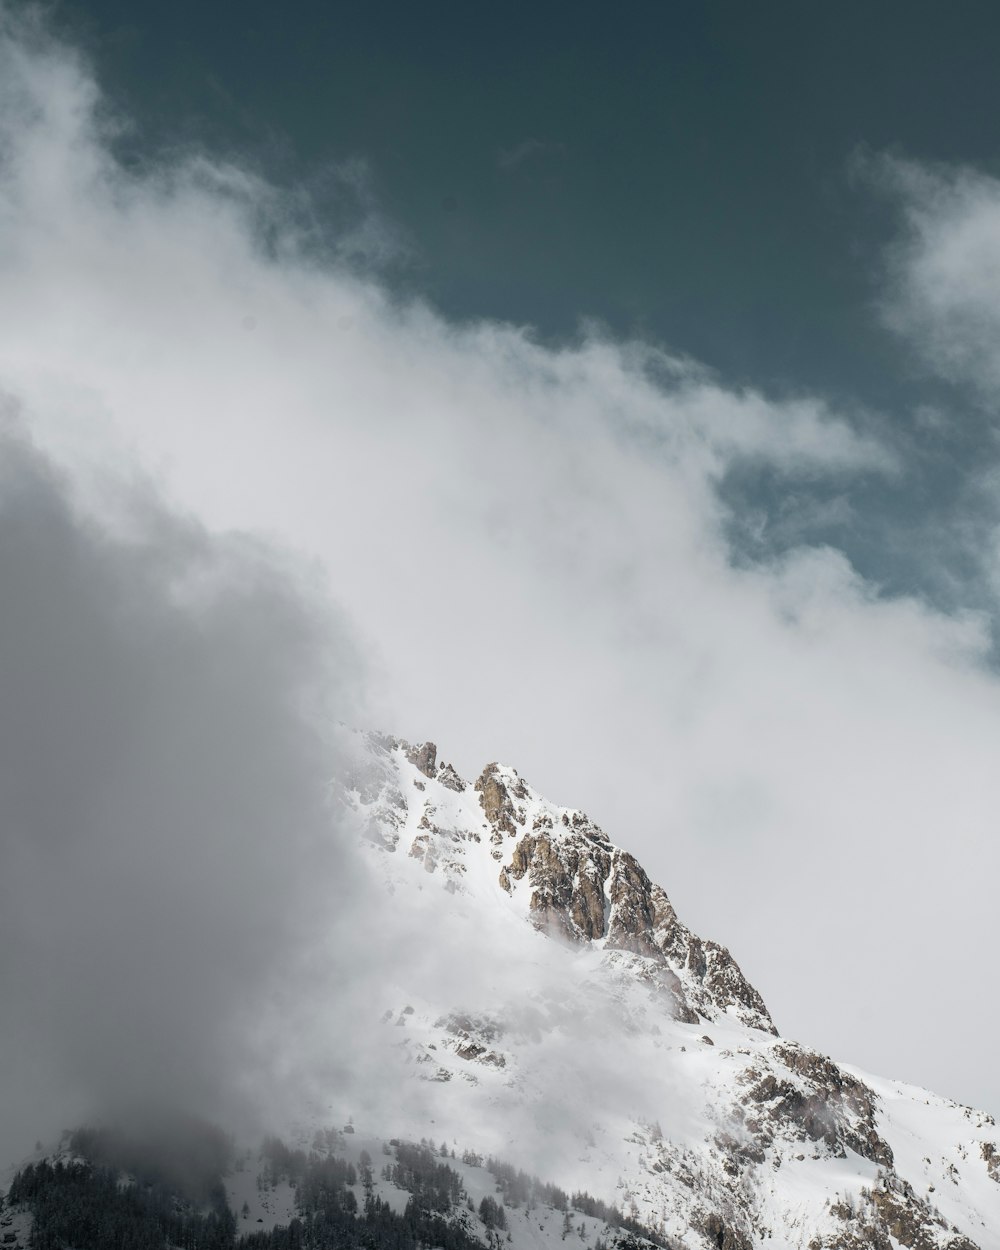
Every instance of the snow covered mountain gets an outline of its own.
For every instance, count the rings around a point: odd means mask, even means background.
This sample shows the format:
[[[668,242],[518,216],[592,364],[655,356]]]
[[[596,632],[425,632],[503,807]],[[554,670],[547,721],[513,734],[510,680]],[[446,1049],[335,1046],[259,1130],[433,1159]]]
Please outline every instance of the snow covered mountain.
[[[546,801],[511,768],[490,763],[473,783],[462,779],[429,742],[414,746],[388,735],[347,733],[332,791],[336,827],[361,849],[364,907],[374,913],[362,931],[350,916],[357,996],[329,986],[330,1016],[311,1004],[320,1051],[333,1051],[335,1034],[346,1036],[332,1069],[303,1059],[296,1080],[313,1087],[266,1141],[233,1147],[210,1132],[166,1153],[176,1180],[149,1168],[146,1150],[91,1131],[71,1135],[10,1174],[0,1221],[0,1246],[62,1248],[92,1231],[94,1247],[186,1245],[234,1250],[440,1246],[447,1250],[653,1250],[1000,1250],[1000,1142],[993,1117],[911,1086],[868,1075],[781,1037],[763,1001],[725,948],[690,932],[640,865],[582,812]],[[364,944],[382,944],[366,964]]]
[[[993,1117],[913,1087],[868,1075],[780,1037],[765,1005],[726,949],[689,931],[635,859],[578,810],[556,806],[536,793],[513,769],[490,763],[472,784],[438,761],[436,748],[369,733],[358,737],[340,798],[369,846],[373,870],[397,897],[423,897],[428,924],[449,922],[473,949],[467,977],[449,988],[450,1001],[433,1001],[410,984],[383,1015],[405,1072],[428,1090],[436,1132],[529,1164],[569,1190],[584,1190],[609,1200],[679,1245],[743,1250],[761,1245],[811,1250],[906,1247],[1000,1248],[1000,1145]],[[492,964],[476,952],[495,951]]]

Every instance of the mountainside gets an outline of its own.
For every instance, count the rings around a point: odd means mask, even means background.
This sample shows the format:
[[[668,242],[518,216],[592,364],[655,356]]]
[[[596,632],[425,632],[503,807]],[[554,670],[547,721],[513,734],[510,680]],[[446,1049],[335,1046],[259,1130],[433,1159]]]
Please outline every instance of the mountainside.
[[[421,1001],[416,992],[394,1006],[386,1025],[400,1030],[409,1073],[435,1085],[434,1119],[467,1143],[498,1134],[482,1125],[509,1125],[507,1153],[543,1137],[547,1174],[564,1186],[612,1198],[633,1215],[683,1245],[725,1247],[879,1248],[1000,1248],[1000,1149],[993,1117],[901,1083],[869,1076],[780,1037],[766,1007],[726,949],[694,935],[680,922],[663,889],[581,812],[543,800],[513,769],[490,763],[472,783],[438,760],[436,749],[370,733],[359,739],[342,797],[372,849],[373,866],[390,890],[431,894],[434,909],[454,911],[510,964],[539,960],[539,934],[561,955],[545,975],[526,981],[521,1002],[508,987],[484,1010],[481,987],[456,985],[450,1002]]]
[[[591,1195],[566,1192],[503,1161],[427,1141],[409,1142],[361,1136],[350,1123],[339,1129],[294,1130],[288,1141],[270,1135],[254,1148],[237,1150],[220,1131],[197,1121],[177,1120],[160,1126],[166,1140],[137,1139],[117,1130],[84,1129],[64,1134],[57,1149],[21,1166],[8,1184],[7,1212],[0,1215],[0,1244],[46,1250],[83,1246],[90,1250],[162,1250],[166,1246],[197,1250],[300,1250],[370,1250],[374,1247],[415,1250],[420,1246],[438,1246],[445,1250],[501,1250],[503,1243],[552,1250],[570,1237],[602,1250],[670,1250],[651,1232]]]
[[[337,826],[361,846],[369,927],[355,933],[350,955],[365,993],[349,1003],[331,986],[332,1018],[318,1017],[321,1047],[331,1049],[339,1026],[350,1039],[308,1099],[272,1127],[283,1136],[255,1144],[172,1147],[171,1175],[149,1170],[147,1154],[93,1133],[76,1134],[11,1176],[0,1222],[0,1246],[104,1246],[335,1247],[550,1250],[565,1242],[598,1250],[786,1250],[1000,1250],[1000,1145],[993,1117],[899,1082],[872,1077],[781,1037],[761,997],[724,947],[695,935],[681,922],[664,891],[584,813],[547,802],[512,769],[490,763],[472,783],[438,760],[436,748],[377,734],[347,734],[343,767],[331,785]],[[377,941],[386,949],[368,966],[363,946]],[[209,1160],[191,1189],[194,1159]],[[389,964],[392,976],[365,977]]]

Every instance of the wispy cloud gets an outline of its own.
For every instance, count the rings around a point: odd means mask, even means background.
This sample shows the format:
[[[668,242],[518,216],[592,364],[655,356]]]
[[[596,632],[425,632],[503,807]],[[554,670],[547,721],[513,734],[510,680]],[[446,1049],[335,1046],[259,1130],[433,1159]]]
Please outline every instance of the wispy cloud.
[[[857,168],[898,213],[900,235],[886,254],[885,287],[879,307],[885,323],[911,351],[915,369],[922,375],[945,380],[953,390],[948,407],[961,411],[946,418],[939,407],[929,403],[917,414],[919,426],[939,439],[950,437],[950,444],[939,444],[945,458],[962,446],[966,465],[958,510],[948,521],[953,537],[952,547],[975,572],[983,600],[995,607],[1000,600],[1000,509],[996,493],[1000,392],[1000,360],[996,348],[1000,335],[1000,179],[968,166],[922,162],[895,156],[866,156],[857,159]]]
[[[899,207],[904,229],[888,256],[889,285],[882,306],[888,326],[912,342],[924,367],[960,384],[974,386],[992,403],[1000,386],[1000,369],[996,349],[1000,323],[1000,180],[969,167],[929,164],[897,157],[873,157],[863,163],[868,176]]]
[[[529,137],[507,148],[502,148],[497,152],[496,161],[498,168],[506,173],[530,162],[537,160],[565,157],[567,150],[566,145],[560,142],[549,142]]]

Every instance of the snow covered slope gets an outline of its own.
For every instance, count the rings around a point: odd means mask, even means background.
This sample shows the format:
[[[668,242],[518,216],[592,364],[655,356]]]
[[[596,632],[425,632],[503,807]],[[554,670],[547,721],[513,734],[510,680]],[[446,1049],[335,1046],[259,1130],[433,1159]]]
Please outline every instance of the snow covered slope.
[[[267,1127],[286,1141],[240,1148],[224,1183],[231,1219],[222,1207],[213,1228],[262,1249],[298,1245],[448,1245],[454,1250],[583,1250],[651,1250],[647,1236],[674,1250],[1000,1250],[1000,1142],[992,1117],[913,1087],[869,1075],[780,1037],[763,1001],[726,949],[687,930],[662,889],[582,812],[547,802],[512,769],[489,764],[472,784],[437,759],[437,749],[375,734],[348,734],[332,789],[339,829],[358,842],[367,883],[357,879],[359,906],[331,927],[335,958],[288,982],[303,1004],[283,1001],[273,1051],[288,1073]],[[0,1245],[27,1246],[35,1207],[23,1199],[0,1210]],[[323,1215],[326,1241],[301,1240]],[[75,1137],[49,1160],[72,1164]],[[444,1177],[451,1197],[439,1204],[436,1178]]]
[[[338,797],[368,849],[372,870],[384,884],[387,913],[406,912],[415,949],[401,951],[396,1001],[378,1004],[395,1066],[383,1079],[399,1083],[397,1132],[440,1135],[506,1158],[557,1183],[610,1201],[680,1245],[741,1250],[761,1246],[816,1250],[899,1247],[1000,1250],[1000,1147],[993,1118],[915,1088],[865,1075],[780,1037],[761,999],[725,948],[692,934],[678,919],[664,891],[583,813],[545,801],[513,769],[490,764],[472,784],[438,761],[435,746],[356,734]],[[438,935],[421,950],[421,933]]]
[[[370,1202],[383,1203],[398,1215],[404,1215],[414,1195],[433,1172],[441,1169],[456,1188],[440,1204],[448,1221],[457,1224],[473,1241],[495,1250],[508,1243],[526,1250],[558,1250],[572,1237],[568,1250],[600,1245],[638,1250],[656,1250],[654,1243],[620,1225],[616,1211],[611,1225],[583,1198],[584,1211],[573,1207],[571,1196],[503,1164],[452,1144],[409,1143],[363,1135],[348,1124],[341,1129],[312,1130],[301,1126],[280,1143],[285,1158],[313,1161],[333,1158],[348,1165],[347,1188],[353,1195],[351,1206],[362,1212]],[[291,1223],[301,1212],[291,1178],[301,1187],[306,1181],[279,1162],[265,1142],[264,1147],[243,1152],[225,1179],[228,1204],[237,1217],[237,1232],[268,1231]]]

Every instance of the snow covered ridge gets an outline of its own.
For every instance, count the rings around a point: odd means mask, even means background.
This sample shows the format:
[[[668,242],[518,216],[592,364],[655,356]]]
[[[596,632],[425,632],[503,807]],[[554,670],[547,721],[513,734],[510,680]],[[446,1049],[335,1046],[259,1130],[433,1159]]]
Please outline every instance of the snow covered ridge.
[[[420,896],[432,915],[481,947],[501,953],[508,978],[482,999],[492,972],[485,959],[443,990],[432,982],[404,984],[383,1017],[400,1061],[400,1080],[419,1080],[438,1127],[518,1162],[534,1148],[545,1160],[538,1170],[569,1190],[584,1190],[614,1202],[668,1241],[692,1248],[822,1250],[1000,1250],[1000,1147],[993,1118],[910,1086],[869,1076],[779,1037],[764,1004],[726,949],[693,935],[678,919],[664,891],[584,813],[547,802],[511,768],[490,763],[473,784],[439,761],[433,743],[414,746],[383,734],[357,734],[339,796],[370,851],[373,869],[396,899]]]
[[[550,804],[511,768],[489,763],[473,786],[461,779],[449,765],[439,764],[434,743],[413,746],[382,734],[363,734],[365,746],[346,782],[351,802],[368,816],[367,835],[389,852],[401,847],[430,873],[439,872],[448,890],[466,890],[487,865],[497,887],[506,893],[535,928],[573,945],[588,945],[615,957],[609,961],[662,988],[675,1018],[693,1023],[730,1017],[752,1028],[777,1033],[766,1006],[724,947],[693,935],[679,920],[663,888],[653,885],[634,857],[619,848],[583,812]]]

